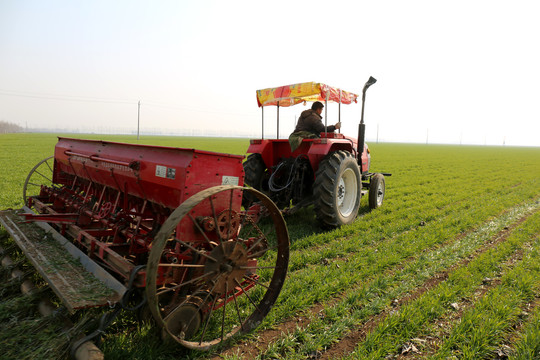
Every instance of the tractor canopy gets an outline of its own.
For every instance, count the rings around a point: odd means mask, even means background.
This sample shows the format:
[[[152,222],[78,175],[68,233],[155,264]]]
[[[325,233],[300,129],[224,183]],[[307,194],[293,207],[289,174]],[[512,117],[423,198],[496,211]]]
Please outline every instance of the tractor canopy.
[[[334,102],[342,104],[350,104],[357,101],[358,95],[341,89],[329,86],[325,84],[312,82],[295,84],[283,86],[275,88],[270,88],[257,90],[257,101],[259,107],[272,105],[286,107],[306,102],[325,101],[330,102]]]

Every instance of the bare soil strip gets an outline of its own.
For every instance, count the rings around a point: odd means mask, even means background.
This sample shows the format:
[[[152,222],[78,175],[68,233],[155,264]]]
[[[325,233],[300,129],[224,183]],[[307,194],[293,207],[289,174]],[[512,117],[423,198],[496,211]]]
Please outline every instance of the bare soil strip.
[[[487,242],[487,246],[481,247],[467,257],[446,270],[439,272],[427,280],[414,292],[394,302],[391,308],[386,310],[370,319],[359,328],[348,333],[343,339],[323,353],[316,354],[317,358],[331,359],[347,353],[353,349],[365,336],[374,327],[391,311],[394,311],[402,305],[414,300],[425,292],[447,279],[449,272],[458,267],[467,265],[474,258],[505,240],[509,232],[528,218],[533,212],[529,212],[495,235]],[[252,359],[265,351],[269,345],[286,334],[292,333],[298,328],[303,328],[310,324],[311,320],[316,318],[323,309],[335,306],[343,298],[344,294],[322,304],[316,305],[304,311],[296,318],[288,320],[280,324],[276,328],[265,330],[255,335],[252,340],[245,341],[222,352],[212,358],[217,359],[227,357],[232,357],[246,359]],[[450,243],[462,240],[471,232],[461,235],[446,242],[435,246],[429,250],[434,251]],[[398,268],[389,269],[385,274],[391,274],[401,271],[407,263],[412,261],[418,256],[413,256],[403,261]]]

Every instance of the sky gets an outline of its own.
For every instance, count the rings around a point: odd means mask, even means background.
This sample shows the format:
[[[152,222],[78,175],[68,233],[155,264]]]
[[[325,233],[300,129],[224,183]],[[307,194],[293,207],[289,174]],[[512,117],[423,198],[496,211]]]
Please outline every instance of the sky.
[[[534,0],[492,1],[479,0],[283,1],[168,1],[0,0],[0,119],[24,127],[102,133],[132,133],[137,131],[138,121],[142,134],[181,134],[206,136],[261,137],[262,115],[256,100],[256,90],[309,81],[320,82],[359,94],[370,75],[379,80],[366,92],[365,117],[367,141],[499,145],[540,146],[540,48],[538,44],[540,3]],[[361,103],[341,107],[342,133],[356,137],[361,112]],[[298,105],[280,109],[280,138],[288,138],[300,113],[309,107]],[[276,107],[267,107],[264,112],[264,137],[276,137]],[[337,104],[327,106],[327,124],[338,122]]]

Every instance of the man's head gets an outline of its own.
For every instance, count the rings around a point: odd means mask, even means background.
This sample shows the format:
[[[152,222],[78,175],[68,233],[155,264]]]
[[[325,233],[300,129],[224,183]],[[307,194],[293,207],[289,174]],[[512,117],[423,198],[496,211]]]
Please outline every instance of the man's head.
[[[321,102],[317,101],[313,103],[311,109],[318,113],[319,115],[321,114],[324,107],[324,106]]]

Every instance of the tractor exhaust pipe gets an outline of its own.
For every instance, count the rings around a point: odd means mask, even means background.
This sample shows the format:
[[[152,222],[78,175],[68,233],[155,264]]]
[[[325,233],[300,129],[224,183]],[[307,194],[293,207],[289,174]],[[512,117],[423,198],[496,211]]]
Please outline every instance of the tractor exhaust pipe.
[[[370,77],[364,86],[362,94],[362,101],[361,120],[359,125],[357,149],[357,157],[358,155],[357,161],[360,166],[362,172],[363,172],[362,165],[362,161],[361,159],[363,151],[365,139],[364,111],[365,99],[367,89],[377,81],[376,79],[371,76]]]

